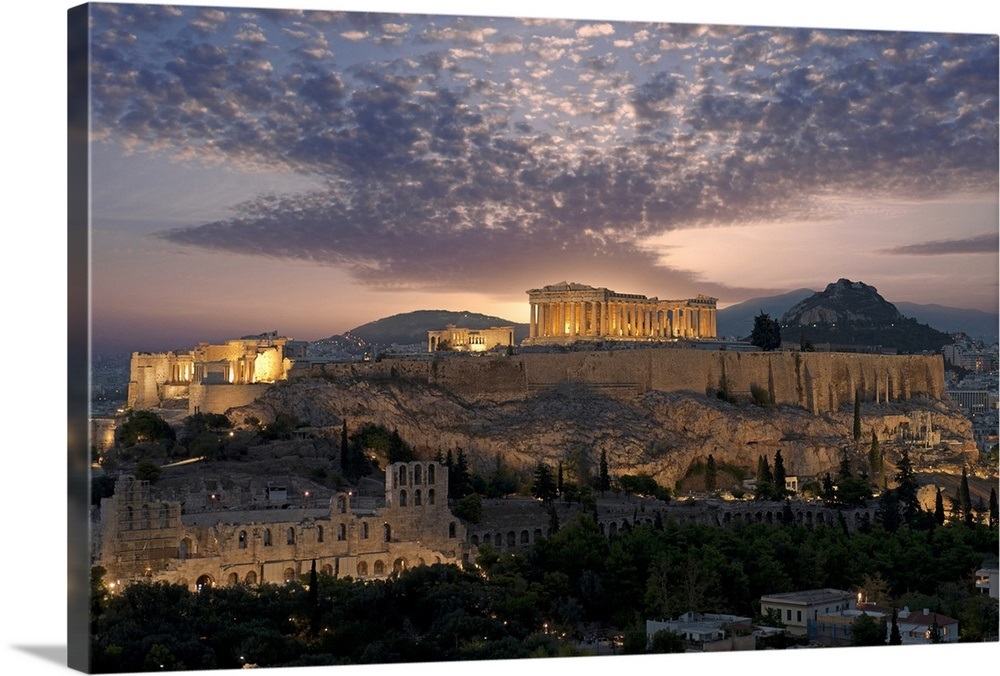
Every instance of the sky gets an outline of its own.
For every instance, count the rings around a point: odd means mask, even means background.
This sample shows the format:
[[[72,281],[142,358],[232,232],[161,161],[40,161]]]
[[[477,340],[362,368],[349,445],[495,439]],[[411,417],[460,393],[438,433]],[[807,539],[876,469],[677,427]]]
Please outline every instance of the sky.
[[[527,322],[526,290],[564,280],[663,298],[718,297],[720,307],[797,288],[820,289],[842,277],[874,285],[886,299],[997,311],[998,302],[998,45],[996,35],[788,28],[590,19],[556,19],[98,4],[92,6],[92,321],[95,352],[173,349],[270,330],[311,341],[387,316],[416,309],[470,310]]]

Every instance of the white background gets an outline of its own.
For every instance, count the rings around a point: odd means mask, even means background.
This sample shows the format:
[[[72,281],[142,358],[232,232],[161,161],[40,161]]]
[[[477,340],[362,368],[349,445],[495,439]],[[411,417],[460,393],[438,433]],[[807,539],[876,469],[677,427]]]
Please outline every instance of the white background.
[[[7,207],[0,242],[0,272],[3,276],[2,336],[5,356],[0,372],[4,465],[0,541],[3,636],[0,647],[0,674],[62,674],[66,669],[66,458],[65,454],[66,274],[66,171],[65,166],[66,12],[72,3],[22,0],[5,4],[1,22],[3,62],[4,203]],[[233,2],[222,0],[195,4],[365,10],[597,19],[998,33],[997,11],[980,0],[956,0],[933,3],[840,0],[834,3],[700,0],[679,7],[642,0],[608,2],[549,0],[480,0],[474,3],[451,0],[374,0]],[[771,673],[841,674],[848,672],[992,673],[1000,656],[1000,643],[983,646],[945,646],[892,649],[851,649],[744,654],[529,661],[466,664],[461,669],[487,675],[515,670],[536,674],[574,670],[588,674],[619,670]],[[389,674],[401,667],[340,667],[338,674]],[[327,668],[269,670],[279,676],[331,671]],[[431,673],[432,666],[402,667],[419,674]]]

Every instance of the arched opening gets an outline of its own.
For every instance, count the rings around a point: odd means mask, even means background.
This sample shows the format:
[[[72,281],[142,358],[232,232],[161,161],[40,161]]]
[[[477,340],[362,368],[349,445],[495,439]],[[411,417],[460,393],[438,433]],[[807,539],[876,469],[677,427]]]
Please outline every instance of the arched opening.
[[[140,518],[139,529],[150,529],[150,510],[148,504],[142,504],[140,512]]]
[[[178,559],[185,560],[194,554],[194,546],[192,541],[189,537],[185,537],[180,541],[178,555]]]
[[[325,564],[321,567],[320,574],[333,577],[333,566],[330,564]]]
[[[233,586],[238,584],[238,574],[234,572],[234,573],[229,574],[227,581],[227,585]]]
[[[272,535],[270,529],[265,529],[263,533],[263,546],[272,546]]]
[[[451,538],[456,538],[456,522],[449,522],[448,537]]]
[[[398,507],[407,507],[407,494],[405,490],[400,490],[399,493]]]
[[[340,513],[346,513],[347,509],[347,500],[345,496],[342,495],[337,497],[337,511]]]
[[[479,536],[475,534],[473,534],[470,540],[472,545],[477,546],[479,545]]]
[[[435,484],[435,464],[429,464],[427,470],[427,484]],[[433,502],[430,503],[433,504]]]
[[[520,534],[520,544],[529,544],[530,540],[529,532],[526,530],[522,530]]]
[[[241,530],[238,535],[238,549],[246,549],[247,545],[247,531]]]
[[[337,540],[340,541],[346,540],[346,528],[345,524],[338,524],[337,531]]]
[[[286,531],[286,544],[291,545],[295,544],[295,531],[293,527],[289,527]]]
[[[413,479],[414,479],[413,483],[416,485],[422,484],[422,469],[421,465],[415,465],[414,468]]]
[[[319,543],[323,543],[324,541],[324,527],[322,526],[317,526],[317,542]]]
[[[133,510],[131,506],[127,506],[125,509],[124,520],[124,530],[132,530],[133,526]]]
[[[384,563],[380,560],[376,560],[373,565],[373,575],[384,575],[385,571],[385,567]]]
[[[395,560],[393,564],[393,573],[399,573],[403,572],[406,568],[406,560],[400,557]]]
[[[391,527],[387,522],[384,526],[384,542],[391,542]]]
[[[414,506],[421,506],[422,502],[421,489],[416,489],[414,493]]]
[[[286,584],[294,581],[295,577],[295,572],[293,568],[289,567],[284,569],[283,574],[283,580]]]
[[[497,533],[494,537],[494,542],[496,547],[499,548],[502,546],[503,540],[501,533]]]
[[[359,577],[363,577],[368,575],[368,566],[367,562],[362,561],[357,564],[357,573]]]
[[[433,489],[429,489],[428,492],[428,504],[430,505],[434,505],[435,503],[435,490]]]
[[[360,539],[368,539],[369,535],[369,526],[367,522],[362,522],[360,528]]]
[[[616,535],[618,530],[618,527],[616,522],[611,522],[609,525],[608,530],[608,534],[611,535]]]
[[[536,541],[542,537],[542,531],[539,527],[534,530],[534,537]],[[602,525],[602,534],[603,532],[603,523]]]
[[[204,589],[210,588],[214,586],[214,582],[210,575],[205,574],[196,579],[196,588],[199,592]]]
[[[507,540],[507,546],[512,547],[516,545],[516,537],[514,531],[509,531],[507,535],[506,542]]]
[[[407,484],[406,479],[406,465],[400,465],[398,469],[398,479],[399,485],[404,486]]]
[[[248,584],[256,584],[257,580],[257,576],[255,571],[249,571],[245,577],[245,582]]]

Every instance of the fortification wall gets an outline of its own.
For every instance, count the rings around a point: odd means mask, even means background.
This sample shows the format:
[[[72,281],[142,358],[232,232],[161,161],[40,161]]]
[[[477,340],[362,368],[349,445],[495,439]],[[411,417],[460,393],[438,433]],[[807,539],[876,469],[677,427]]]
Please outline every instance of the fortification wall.
[[[243,406],[249,404],[266,391],[271,385],[266,383],[248,384],[206,384],[192,383],[190,387],[189,406],[189,415],[197,412],[222,414],[231,408]]]
[[[386,359],[380,362],[323,364],[301,373],[333,376],[404,378],[441,386],[467,399],[515,399],[565,384],[576,384],[618,396],[638,396],[649,390],[714,395],[725,383],[732,395],[749,397],[754,386],[764,389],[775,404],[799,406],[815,413],[836,410],[846,402],[853,402],[856,391],[864,401],[892,401],[923,395],[939,400],[944,394],[944,372],[942,356],[853,354],[849,353],[733,352],[675,348],[562,353],[530,353],[512,357],[480,357],[463,359],[417,360]]]

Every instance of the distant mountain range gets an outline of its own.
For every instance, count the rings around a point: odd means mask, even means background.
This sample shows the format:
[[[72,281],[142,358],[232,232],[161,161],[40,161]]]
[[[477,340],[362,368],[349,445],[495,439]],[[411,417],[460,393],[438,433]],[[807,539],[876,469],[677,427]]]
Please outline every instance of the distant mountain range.
[[[990,343],[997,343],[1000,323],[1000,315],[977,310],[956,308],[933,304],[920,304],[901,302],[892,305],[903,315],[947,333],[963,332],[971,337]],[[718,335],[729,337],[747,337],[753,327],[753,318],[762,312],[778,320],[796,305],[818,292],[803,288],[774,296],[754,298],[718,311],[717,318]]]
[[[468,311],[420,310],[411,312],[398,314],[361,325],[344,333],[310,343],[310,354],[334,353],[339,349],[352,354],[372,347],[382,350],[395,345],[426,345],[428,331],[443,329],[450,324],[464,328],[482,329],[501,326],[514,326],[514,337],[517,344],[529,336],[529,324],[514,322],[498,317]]]
[[[450,323],[460,327],[481,329],[497,326],[513,326],[517,344],[529,336],[528,324],[515,322],[499,317],[469,311],[420,310],[386,317],[310,343],[310,356],[359,356],[372,351],[381,351],[396,346],[426,345],[428,331],[443,329]],[[973,310],[907,303],[892,304],[882,300],[888,308],[880,306],[879,312],[901,314],[945,332],[963,332],[975,338],[993,342],[997,340],[998,315]],[[779,320],[795,306],[818,294],[814,290],[802,288],[774,296],[755,298],[719,311],[717,317],[718,334],[722,337],[747,337],[752,330],[754,317],[763,312]],[[863,294],[854,300],[843,301],[850,305],[878,303]],[[858,313],[862,308],[844,306],[839,311]]]

